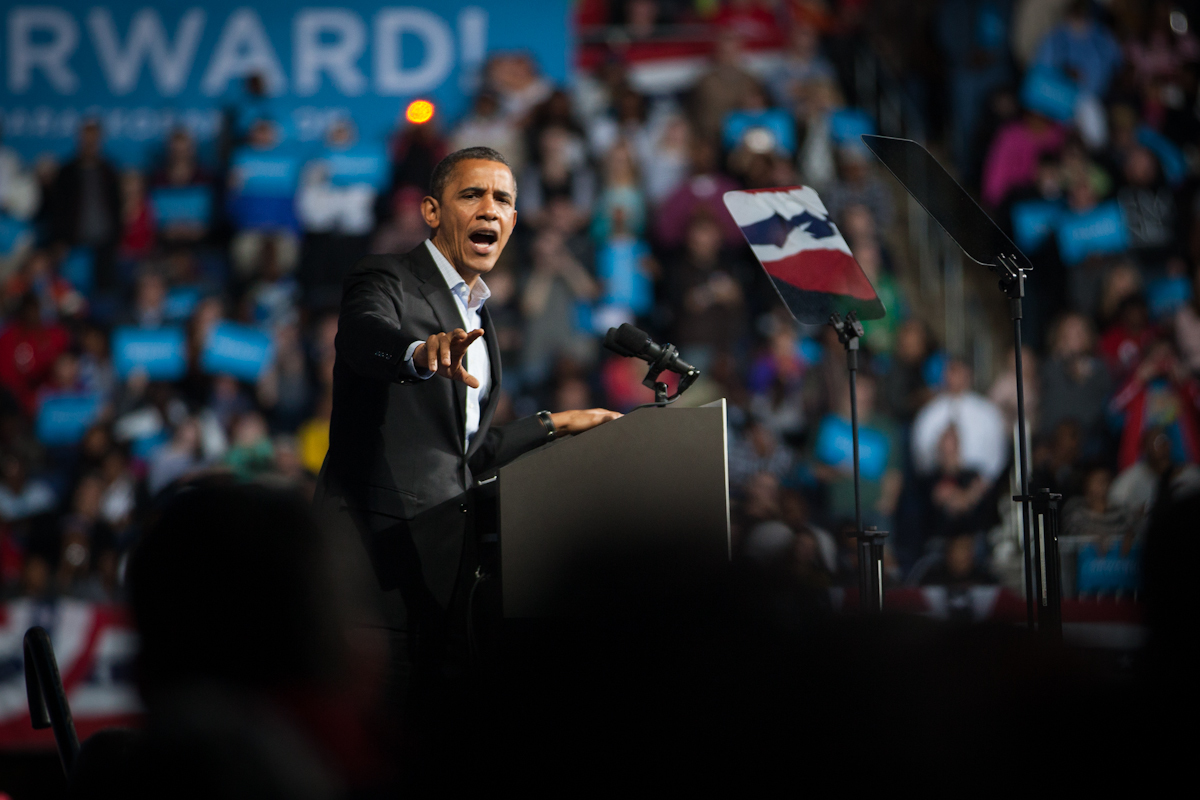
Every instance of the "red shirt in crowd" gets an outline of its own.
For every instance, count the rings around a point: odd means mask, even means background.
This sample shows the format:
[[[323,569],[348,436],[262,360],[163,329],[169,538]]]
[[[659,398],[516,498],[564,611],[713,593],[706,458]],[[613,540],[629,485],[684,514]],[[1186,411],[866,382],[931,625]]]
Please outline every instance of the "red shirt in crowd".
[[[58,325],[28,325],[18,320],[6,328],[0,335],[0,381],[31,415],[36,411],[36,391],[47,379],[58,356],[66,350],[69,344],[69,336],[65,329]]]

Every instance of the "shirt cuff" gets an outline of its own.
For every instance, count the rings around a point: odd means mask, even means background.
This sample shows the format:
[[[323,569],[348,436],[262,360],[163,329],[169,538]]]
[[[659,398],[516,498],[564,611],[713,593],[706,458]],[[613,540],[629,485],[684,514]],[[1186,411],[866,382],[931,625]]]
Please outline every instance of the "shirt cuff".
[[[417,348],[425,342],[419,340],[411,343],[405,352],[404,361],[401,370],[406,376],[424,380],[429,378],[435,373],[417,365],[413,361],[413,356]]]

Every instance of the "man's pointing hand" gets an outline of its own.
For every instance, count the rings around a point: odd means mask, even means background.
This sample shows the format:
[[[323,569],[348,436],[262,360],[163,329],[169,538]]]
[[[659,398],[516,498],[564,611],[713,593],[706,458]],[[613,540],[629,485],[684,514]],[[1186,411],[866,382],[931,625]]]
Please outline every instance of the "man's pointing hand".
[[[469,346],[476,340],[484,335],[484,330],[478,329],[468,332],[458,328],[449,333],[438,333],[431,336],[414,351],[412,359],[413,363],[444,377],[460,381],[472,388],[479,388],[480,384],[478,379],[468,373],[462,366],[462,362]]]

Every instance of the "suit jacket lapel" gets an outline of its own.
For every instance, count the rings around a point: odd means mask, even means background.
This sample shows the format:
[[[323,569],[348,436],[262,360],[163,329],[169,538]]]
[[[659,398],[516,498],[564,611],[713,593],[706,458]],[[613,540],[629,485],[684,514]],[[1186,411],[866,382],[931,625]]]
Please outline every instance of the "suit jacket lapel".
[[[468,459],[478,449],[491,422],[499,402],[501,387],[502,370],[496,330],[486,305],[482,308],[481,318],[484,331],[484,340],[487,348],[490,364],[490,387],[488,396],[485,406],[481,409],[479,429],[473,440],[468,452]]]
[[[457,328],[462,328],[463,324],[456,300],[428,250],[426,245],[422,243],[410,253],[415,259],[414,272],[422,279],[421,292],[431,306],[443,332],[450,332]],[[459,381],[451,381],[457,410],[457,435],[461,447],[463,442],[466,414],[466,385]]]

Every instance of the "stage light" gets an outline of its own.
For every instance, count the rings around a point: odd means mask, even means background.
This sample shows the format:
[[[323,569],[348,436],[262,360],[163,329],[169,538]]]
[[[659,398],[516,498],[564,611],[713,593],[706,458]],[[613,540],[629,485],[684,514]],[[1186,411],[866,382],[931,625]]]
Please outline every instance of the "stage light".
[[[413,124],[424,124],[433,118],[435,112],[435,108],[433,104],[426,100],[415,100],[408,105],[405,114],[406,119]]]

